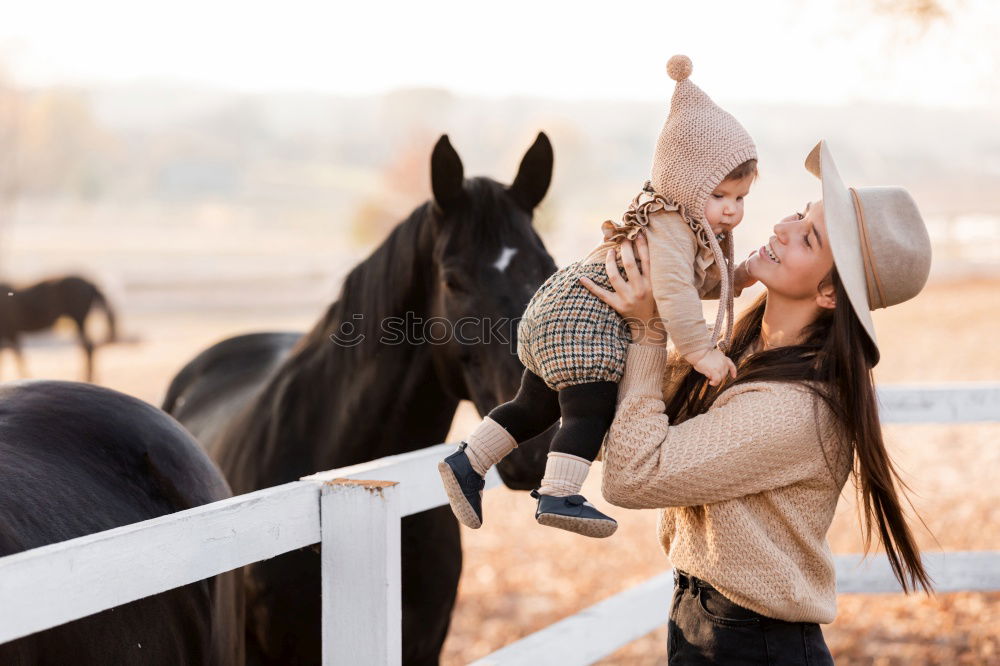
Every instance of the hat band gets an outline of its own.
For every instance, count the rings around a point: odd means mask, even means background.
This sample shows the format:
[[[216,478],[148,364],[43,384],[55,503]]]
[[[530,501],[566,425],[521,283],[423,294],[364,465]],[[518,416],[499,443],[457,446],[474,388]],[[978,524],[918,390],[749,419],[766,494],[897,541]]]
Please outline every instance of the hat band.
[[[860,239],[866,280],[866,287],[870,309],[875,309],[887,307],[883,289],[876,267],[870,243],[863,207],[857,191],[853,188],[849,188],[854,204]]]

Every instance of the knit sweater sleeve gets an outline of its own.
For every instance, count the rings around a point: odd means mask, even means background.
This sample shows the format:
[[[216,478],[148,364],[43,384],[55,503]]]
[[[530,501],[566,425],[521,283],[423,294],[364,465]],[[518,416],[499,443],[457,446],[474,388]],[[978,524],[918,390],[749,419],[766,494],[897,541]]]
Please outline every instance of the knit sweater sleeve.
[[[697,240],[691,230],[678,214],[660,213],[653,217],[646,234],[650,252],[650,278],[654,297],[660,316],[664,321],[671,340],[682,355],[687,356],[693,353],[711,349],[711,337],[706,324],[698,289],[695,284],[694,265],[698,250]]]
[[[631,344],[628,351],[625,375],[620,385],[617,411],[604,443],[603,495],[609,502],[627,508],[657,508],[711,504],[774,489],[814,476],[825,463],[818,440],[813,398],[808,389],[788,383],[757,382],[740,385],[725,391],[707,412],[675,426],[668,423],[660,385],[668,355],[662,347]]]
[[[711,286],[703,291],[702,298],[708,300],[717,300],[721,298],[721,280],[716,275]],[[733,284],[733,297],[736,298],[740,297],[743,291],[743,288],[737,284]]]

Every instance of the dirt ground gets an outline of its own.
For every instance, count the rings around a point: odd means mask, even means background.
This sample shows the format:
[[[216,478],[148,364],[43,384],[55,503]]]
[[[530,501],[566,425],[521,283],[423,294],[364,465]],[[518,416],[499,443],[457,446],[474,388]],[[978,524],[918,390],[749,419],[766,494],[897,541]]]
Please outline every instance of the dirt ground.
[[[532,519],[534,503],[526,494],[499,489],[486,494],[487,527],[479,531],[465,530],[465,565],[457,608],[442,662],[447,665],[469,662],[670,567],[654,538],[655,513],[610,508],[599,497],[599,469],[594,469],[585,491],[589,499],[621,521],[618,533],[610,540],[591,540],[537,526]],[[928,550],[1000,550],[1000,423],[957,426],[886,426],[891,453],[913,491],[910,499],[929,530],[913,523],[921,547]],[[840,596],[837,621],[822,628],[838,664],[1000,664],[1000,592],[981,594]],[[930,285],[912,304],[875,314],[884,357],[876,372],[878,382],[999,381],[1000,357],[992,343],[1000,324],[1000,279],[980,279]],[[142,294],[131,293],[121,317],[123,334],[133,341],[99,350],[97,381],[157,404],[174,372],[195,353],[224,336],[251,330],[305,329],[320,313],[320,302],[312,297],[259,309],[210,307],[198,309],[147,307]],[[82,365],[77,350],[68,344],[69,330],[61,329],[54,334],[33,339],[26,353],[32,376],[77,379]],[[862,551],[852,487],[849,483],[828,537],[837,554]],[[665,632],[661,629],[605,658],[604,664],[664,664]],[[465,404],[454,422],[450,440],[458,439],[477,421],[474,411]],[[5,353],[0,378],[12,379],[12,360]],[[670,599],[663,599],[664,620]]]

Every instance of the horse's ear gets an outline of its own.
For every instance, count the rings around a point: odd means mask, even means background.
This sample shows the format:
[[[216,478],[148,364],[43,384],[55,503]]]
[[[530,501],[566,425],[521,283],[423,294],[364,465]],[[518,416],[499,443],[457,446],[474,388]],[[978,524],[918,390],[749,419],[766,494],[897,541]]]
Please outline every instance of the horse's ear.
[[[463,191],[464,168],[460,157],[450,143],[447,135],[442,135],[435,145],[431,158],[431,176],[433,196],[438,207],[442,210],[446,210],[461,198]]]
[[[552,146],[545,132],[540,132],[532,146],[528,150],[522,160],[516,177],[508,192],[523,209],[530,213],[543,199],[550,185],[554,159]]]

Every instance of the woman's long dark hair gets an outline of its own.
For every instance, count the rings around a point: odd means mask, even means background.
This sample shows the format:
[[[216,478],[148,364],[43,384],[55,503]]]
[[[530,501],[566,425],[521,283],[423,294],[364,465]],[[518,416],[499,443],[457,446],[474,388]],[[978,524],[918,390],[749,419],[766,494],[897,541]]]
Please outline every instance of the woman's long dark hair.
[[[931,581],[921,561],[919,550],[906,522],[895,483],[909,490],[896,471],[884,444],[871,370],[879,361],[879,353],[851,308],[846,292],[834,268],[822,286],[833,283],[838,307],[824,311],[804,332],[804,338],[799,344],[784,346],[747,355],[739,364],[737,379],[718,387],[710,387],[705,376],[691,370],[682,381],[667,407],[671,422],[677,423],[707,411],[723,389],[747,382],[772,381],[804,382],[831,410],[844,438],[853,448],[853,470],[863,516],[865,553],[870,549],[873,527],[877,530],[895,576],[906,593],[921,585],[928,592],[932,591]],[[759,339],[766,303],[766,293],[741,315],[735,325],[730,356],[738,360]]]

